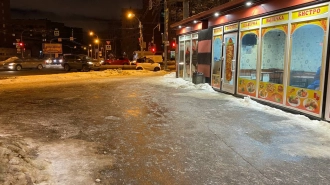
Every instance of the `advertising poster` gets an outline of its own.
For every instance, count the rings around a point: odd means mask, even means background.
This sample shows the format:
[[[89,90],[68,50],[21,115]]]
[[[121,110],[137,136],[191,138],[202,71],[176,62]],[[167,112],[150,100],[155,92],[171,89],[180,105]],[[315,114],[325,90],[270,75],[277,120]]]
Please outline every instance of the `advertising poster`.
[[[211,85],[213,88],[220,89],[221,85],[220,72],[221,67],[222,49],[222,35],[218,35],[213,37],[213,62],[212,66],[213,70],[212,75],[212,81]]]
[[[259,85],[259,89],[258,98],[259,98],[281,104],[283,103],[283,85],[281,84],[277,84],[266,82],[260,82]]]
[[[47,44],[49,43],[44,43],[43,46],[43,53],[46,54],[57,54],[55,53],[61,54],[62,52],[62,44],[58,43],[51,43]]]
[[[320,105],[321,95],[322,95],[321,91],[307,89],[303,88],[288,86],[287,92],[286,97],[287,95],[287,100],[286,105],[292,107],[302,110],[311,112],[316,114],[320,114]]]
[[[252,80],[244,78],[239,78],[238,83],[239,81],[238,86],[238,93],[239,93],[255,97],[256,95],[256,80]]]

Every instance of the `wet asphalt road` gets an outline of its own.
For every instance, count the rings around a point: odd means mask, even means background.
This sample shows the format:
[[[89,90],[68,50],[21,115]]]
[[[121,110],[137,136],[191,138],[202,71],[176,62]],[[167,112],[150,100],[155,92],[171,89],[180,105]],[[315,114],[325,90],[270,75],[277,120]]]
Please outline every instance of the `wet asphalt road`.
[[[191,97],[186,90],[172,88],[148,83],[154,77],[130,77],[128,78],[116,78],[29,89],[19,89],[0,92],[0,105],[1,115],[0,124],[5,124],[19,132],[22,136],[46,143],[60,141],[64,131],[75,133],[67,139],[83,140],[94,143],[100,152],[115,158],[115,165],[105,168],[95,167],[95,176],[102,180],[100,184],[164,184],[168,185],[233,184],[330,184],[330,158],[318,157],[310,157],[302,155],[293,155],[283,149],[286,144],[293,144],[302,143],[301,138],[310,138],[311,143],[318,142],[318,136],[312,131],[296,126],[286,118],[236,106],[226,98]],[[48,120],[55,126],[49,127],[36,124]],[[329,142],[323,142],[324,149],[330,148]]]

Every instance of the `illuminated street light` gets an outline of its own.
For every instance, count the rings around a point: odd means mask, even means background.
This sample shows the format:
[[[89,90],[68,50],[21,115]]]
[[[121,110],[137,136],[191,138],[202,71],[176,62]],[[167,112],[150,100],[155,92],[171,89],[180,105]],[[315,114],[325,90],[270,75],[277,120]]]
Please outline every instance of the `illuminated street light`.
[[[142,28],[142,24],[140,20],[139,21],[139,17],[138,19],[135,15],[136,14],[130,13],[128,14],[128,18],[130,18],[135,17],[138,21],[139,22],[140,36],[139,43],[140,41],[139,45],[140,44],[141,51],[143,51],[143,37]]]
[[[94,42],[98,44],[98,51],[99,53],[99,39],[98,35],[97,35],[92,31],[90,31],[89,34],[90,36],[94,36],[94,34],[97,38]],[[97,58],[99,58],[99,54],[97,53]]]

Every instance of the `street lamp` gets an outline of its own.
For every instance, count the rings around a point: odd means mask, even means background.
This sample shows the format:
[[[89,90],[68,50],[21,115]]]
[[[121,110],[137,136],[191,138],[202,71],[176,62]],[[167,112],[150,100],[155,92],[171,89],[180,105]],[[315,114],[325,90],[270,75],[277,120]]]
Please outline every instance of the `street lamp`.
[[[153,30],[152,42],[154,45],[154,32],[155,28],[159,27],[158,28],[160,32],[160,24],[156,24],[158,25],[154,27]]]
[[[142,28],[142,24],[140,20],[134,15],[136,14],[130,13],[128,14],[128,18],[134,17],[138,20],[139,24],[140,34],[140,40],[139,38],[140,44],[139,42],[140,46],[142,52],[143,50],[143,39]]]
[[[21,33],[21,43],[23,43],[24,45],[23,38],[23,33],[26,31],[30,31],[31,32],[34,30],[23,30]],[[21,47],[21,50],[22,58],[24,58],[24,49],[23,51]]]
[[[96,42],[98,45],[98,51],[99,53],[99,39],[98,35],[97,35],[92,31],[89,33],[91,37],[92,36],[94,35],[98,38],[95,40],[95,44]],[[97,58],[99,58],[99,54],[97,54]]]
[[[88,56],[92,58],[92,56],[90,56],[89,51],[90,53],[91,44],[89,44],[88,49]],[[92,53],[91,52],[91,54],[92,54]]]

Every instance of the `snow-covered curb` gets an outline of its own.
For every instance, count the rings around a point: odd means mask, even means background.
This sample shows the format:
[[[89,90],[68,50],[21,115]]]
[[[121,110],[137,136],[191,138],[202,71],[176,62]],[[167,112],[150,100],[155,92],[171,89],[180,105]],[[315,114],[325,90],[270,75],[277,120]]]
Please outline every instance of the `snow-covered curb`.
[[[14,84],[31,83],[36,83],[40,82],[41,83],[54,82],[61,81],[61,82],[65,81],[86,80],[90,80],[94,79],[101,78],[116,76],[126,77],[133,76],[144,76],[163,75],[169,73],[165,71],[160,71],[156,72],[143,70],[128,70],[114,69],[110,69],[108,70],[101,71],[79,72],[75,72],[58,74],[42,75],[25,76],[9,77],[4,79],[0,79],[0,85]]]

